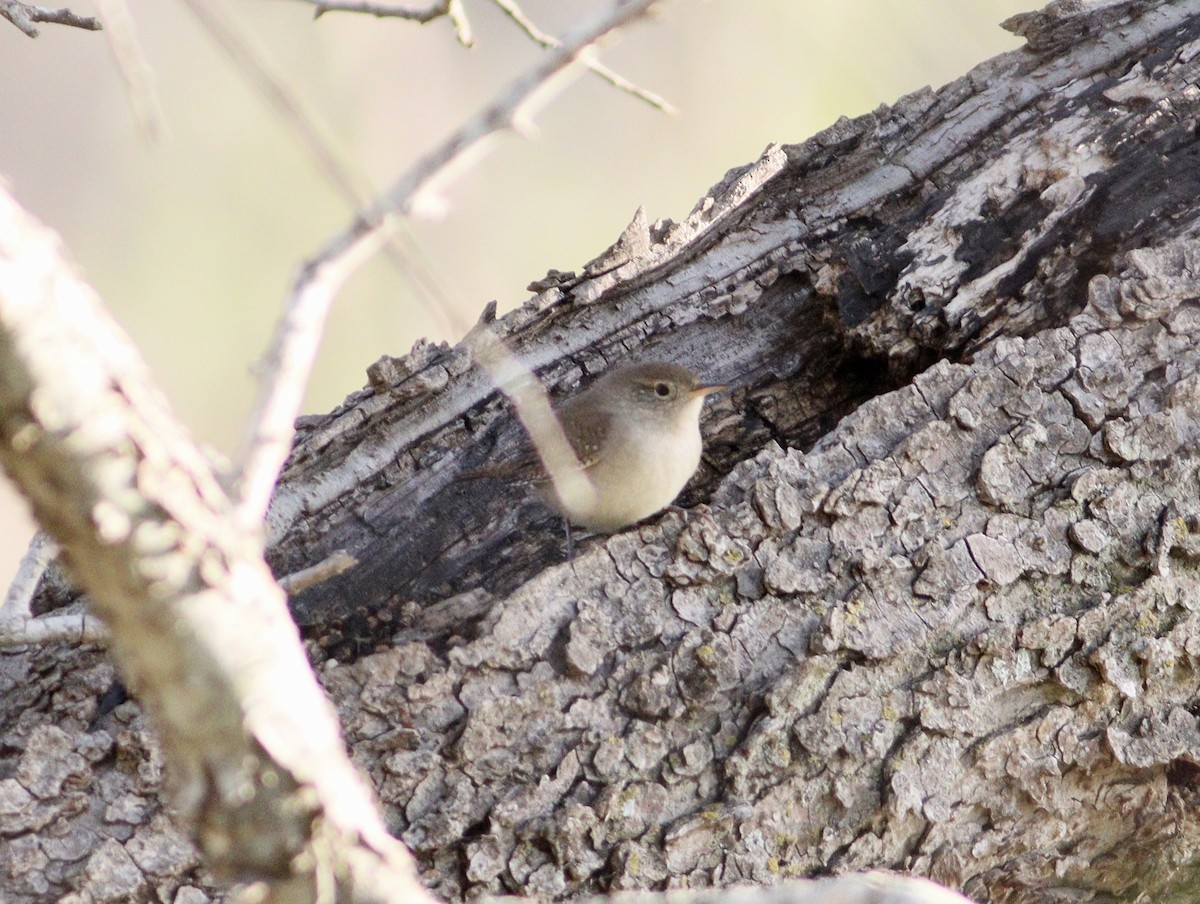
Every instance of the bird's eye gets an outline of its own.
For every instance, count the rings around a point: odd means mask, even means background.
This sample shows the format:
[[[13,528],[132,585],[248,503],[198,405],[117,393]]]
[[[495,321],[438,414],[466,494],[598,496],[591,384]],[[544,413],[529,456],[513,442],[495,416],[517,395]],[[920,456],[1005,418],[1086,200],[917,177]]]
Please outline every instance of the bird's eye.
[[[665,382],[657,382],[654,388],[656,395],[661,398],[667,398],[671,393],[671,386]]]

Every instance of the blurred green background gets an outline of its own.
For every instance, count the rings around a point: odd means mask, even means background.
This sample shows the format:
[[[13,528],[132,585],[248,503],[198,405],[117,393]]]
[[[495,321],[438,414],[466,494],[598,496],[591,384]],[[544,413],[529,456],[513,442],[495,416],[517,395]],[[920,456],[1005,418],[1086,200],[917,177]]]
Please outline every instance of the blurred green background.
[[[928,84],[937,87],[1020,42],[997,26],[1008,15],[1035,7],[1031,0],[675,0],[604,47],[603,62],[674,104],[682,115],[669,118],[583,72],[536,117],[537,138],[501,137],[484,159],[443,193],[444,217],[411,222],[407,229],[439,291],[420,292],[390,264],[377,260],[355,277],[335,306],[304,410],[324,412],[365,382],[364,368],[382,354],[403,354],[419,336],[457,342],[455,323],[470,323],[490,298],[506,311],[528,297],[524,287],[550,269],[575,270],[613,241],[641,203],[650,218],[680,218],[727,169],[752,161],[769,142],[799,142],[844,115],[855,116]],[[280,120],[181,2],[131,2],[136,31],[152,71],[167,130],[155,143],[139,133],[105,35],[48,25],[34,41],[0,20],[0,171],[20,202],[60,233],[80,268],[139,346],[177,413],[201,440],[225,452],[236,447],[255,387],[250,367],[262,352],[297,264],[348,223],[350,211]],[[459,46],[446,19],[424,25],[333,12],[314,22],[311,7],[298,0],[237,0],[229,5],[239,25],[325,127],[345,160],[377,187],[385,186],[539,58],[540,50],[487,0],[464,0],[477,39],[473,50]],[[5,588],[33,529],[23,504],[0,478],[0,586]],[[561,34],[607,5],[597,0],[523,0],[523,10],[545,30]],[[451,316],[431,311],[439,295],[455,307]],[[71,7],[84,15],[95,11],[82,0]]]

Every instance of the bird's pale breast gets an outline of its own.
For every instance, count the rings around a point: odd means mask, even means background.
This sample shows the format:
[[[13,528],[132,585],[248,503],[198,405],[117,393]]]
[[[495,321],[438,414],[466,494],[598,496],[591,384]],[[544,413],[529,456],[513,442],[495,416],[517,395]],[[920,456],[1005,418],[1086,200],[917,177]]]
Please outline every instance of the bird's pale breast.
[[[699,426],[699,410],[704,400],[698,397],[683,407],[665,431],[660,424],[647,424],[644,428],[632,422],[631,428],[619,432],[619,439],[610,438],[602,458],[587,470],[588,475],[598,490],[595,503],[586,510],[564,511],[569,520],[588,529],[603,532],[613,532],[650,516],[671,504],[697,469],[701,457],[702,441]]]

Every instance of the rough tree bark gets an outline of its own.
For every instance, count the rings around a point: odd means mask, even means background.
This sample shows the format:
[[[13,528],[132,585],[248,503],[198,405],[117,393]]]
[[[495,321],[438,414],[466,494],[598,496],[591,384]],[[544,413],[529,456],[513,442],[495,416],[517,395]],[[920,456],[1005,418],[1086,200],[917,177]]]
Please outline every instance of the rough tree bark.
[[[1198,854],[1200,632],[1197,628],[1200,432],[1200,89],[1200,0],[1061,3],[1009,23],[1028,43],[937,92],[923,91],[730,173],[682,224],[633,222],[617,245],[579,274],[550,274],[527,305],[493,328],[552,385],[569,385],[627,357],[667,357],[743,387],[710,412],[707,466],[686,500],[690,507],[586,547],[563,565],[557,524],[517,489],[453,477],[512,447],[520,434],[498,396],[458,349],[425,346],[372,367],[369,387],[304,429],[271,511],[275,571],[287,574],[343,549],[361,564],[293,600],[357,758],[386,802],[391,826],[420,858],[425,879],[441,898],[510,890],[559,897],[597,890],[755,881],[885,867],[931,877],[987,901],[1194,900]],[[202,894],[186,849],[158,843],[170,835],[157,801],[157,753],[133,704],[96,715],[112,671],[96,649],[49,647],[0,658],[0,871],[20,902],[75,884],[99,900],[97,859],[119,860],[134,887]]]

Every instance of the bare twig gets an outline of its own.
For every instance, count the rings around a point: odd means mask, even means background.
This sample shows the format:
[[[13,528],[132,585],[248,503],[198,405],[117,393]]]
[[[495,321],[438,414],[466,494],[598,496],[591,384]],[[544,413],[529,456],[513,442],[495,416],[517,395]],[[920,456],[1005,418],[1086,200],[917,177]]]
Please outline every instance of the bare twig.
[[[123,0],[94,0],[107,27],[106,33],[116,66],[125,84],[127,94],[140,131],[147,140],[154,141],[162,136],[164,129],[164,119],[154,84],[154,73],[141,48],[127,3]]]
[[[457,39],[464,46],[472,46],[474,40],[470,25],[460,0],[441,0],[424,9],[390,6],[369,2],[357,2],[357,0],[304,0],[315,7],[314,17],[318,18],[328,12],[350,12],[374,16],[378,18],[399,18],[423,24],[444,16],[450,19],[455,29]]]
[[[58,546],[45,531],[38,531],[32,539],[6,596],[0,603],[0,649],[10,649],[27,645],[65,641],[81,643],[107,641],[108,635],[103,623],[84,612],[34,618],[30,616],[30,604],[42,574],[57,553]],[[317,564],[280,578],[276,581],[285,592],[293,595],[345,572],[359,563],[355,558],[343,550],[339,550]]]
[[[48,565],[58,553],[58,546],[47,532],[39,530],[32,539],[18,567],[17,573],[4,600],[0,604],[0,650],[57,642],[105,642],[108,633],[99,619],[89,618],[86,612],[59,614],[37,618],[31,616],[31,600]]]
[[[669,115],[678,115],[678,110],[661,96],[637,86],[586,53],[579,57],[583,65],[617,89],[624,91]],[[536,43],[545,48],[551,49],[561,45],[559,39],[539,29],[514,0],[492,0],[502,11]]]
[[[533,108],[550,87],[553,79],[573,62],[581,50],[620,26],[642,16],[658,0],[635,0],[614,5],[606,15],[571,35],[537,66],[512,84],[498,100],[462,126],[438,147],[418,161],[404,176],[300,268],[287,301],[285,310],[261,369],[262,384],[251,420],[251,430],[236,460],[234,496],[245,524],[259,523],[265,514],[274,484],[290,447],[294,422],[317,349],[329,305],[342,282],[374,251],[392,218],[410,212],[419,191],[427,189],[436,178],[445,181],[452,175],[451,168],[463,169],[468,151],[475,151],[484,139],[504,129],[515,128],[523,113]]]
[[[242,452],[235,460],[232,493],[245,525],[260,523],[265,515],[276,478],[286,458],[294,431],[294,423],[320,341],[328,308],[345,280],[375,252],[385,237],[377,230],[340,245],[336,254],[322,255],[302,265],[288,298],[285,310],[265,357],[259,366],[261,387],[251,419],[251,430]]]
[[[0,651],[27,646],[62,642],[79,644],[86,643],[106,643],[109,638],[108,630],[98,618],[89,616],[87,611],[34,618],[0,619]]]
[[[315,7],[315,16],[320,16],[332,11],[360,13],[381,18],[398,18],[423,23],[448,15],[451,0],[443,0],[423,9],[390,6],[381,4],[354,0],[304,0]]]
[[[57,553],[57,546],[45,531],[38,531],[32,539],[18,566],[18,570],[4,599],[0,604],[0,616],[21,618],[29,616],[31,609],[31,602],[38,584],[49,563]]]
[[[34,23],[47,23],[64,25],[89,30],[101,30],[102,26],[99,20],[93,17],[80,16],[65,8],[52,9],[28,4],[17,0],[0,0],[0,16],[7,19],[29,37],[37,37],[39,32]]]
[[[346,571],[358,564],[358,560],[344,550],[338,550],[315,565],[298,571],[278,579],[277,583],[288,595],[294,595]]]

